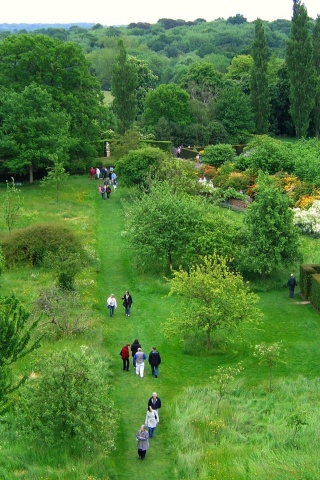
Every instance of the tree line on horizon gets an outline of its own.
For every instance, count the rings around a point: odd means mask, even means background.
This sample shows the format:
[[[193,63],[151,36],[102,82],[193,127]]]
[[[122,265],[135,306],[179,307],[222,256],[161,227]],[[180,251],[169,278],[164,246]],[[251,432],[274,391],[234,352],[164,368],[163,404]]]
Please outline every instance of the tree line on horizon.
[[[295,137],[318,136],[320,117],[319,82],[320,68],[319,49],[320,35],[320,20],[311,23],[304,5],[295,0],[292,21],[264,22],[259,19],[249,24],[240,14],[227,20],[220,19],[210,23],[198,19],[193,26],[175,26],[161,19],[145,37],[136,26],[122,28],[95,26],[88,30],[71,27],[70,31],[80,33],[92,44],[89,53],[82,43],[50,37],[42,32],[11,34],[0,40],[0,78],[1,82],[0,113],[1,122],[0,141],[0,155],[3,171],[10,173],[28,173],[32,182],[34,169],[49,167],[57,158],[72,172],[83,172],[101,151],[101,139],[122,135],[134,128],[142,138],[171,141],[175,145],[179,144],[203,147],[220,143],[243,144],[254,134],[265,134]],[[280,55],[270,48],[270,28],[279,24],[290,26],[281,40],[285,48]],[[180,50],[185,42],[191,48],[192,39],[198,47],[197,53],[186,52],[182,63],[179,52],[170,56],[166,46],[172,48],[178,41]],[[103,104],[102,89],[109,87],[112,94],[111,106]],[[203,26],[212,34],[215,25],[219,40],[209,41]],[[212,48],[207,54],[200,54],[203,37]],[[162,46],[153,44],[161,38]],[[221,53],[211,53],[214,47]]]

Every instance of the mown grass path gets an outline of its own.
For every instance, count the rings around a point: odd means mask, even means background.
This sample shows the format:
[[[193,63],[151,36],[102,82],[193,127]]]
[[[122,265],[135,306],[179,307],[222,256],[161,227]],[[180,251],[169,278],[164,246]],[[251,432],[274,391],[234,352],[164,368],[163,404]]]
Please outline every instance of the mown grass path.
[[[98,219],[97,226],[98,250],[101,260],[101,269],[98,282],[98,295],[104,320],[103,330],[105,347],[115,360],[113,369],[114,375],[114,398],[116,407],[120,410],[120,428],[117,442],[118,448],[114,455],[114,461],[116,474],[113,478],[121,480],[131,479],[135,476],[152,476],[156,474],[158,480],[174,479],[174,462],[171,456],[172,447],[176,440],[167,431],[176,396],[181,392],[184,386],[206,383],[212,372],[212,364],[217,364],[217,359],[209,362],[202,357],[185,355],[176,340],[168,341],[163,337],[160,327],[161,322],[169,316],[171,310],[175,305],[176,300],[167,297],[168,289],[163,279],[138,273],[131,255],[121,234],[124,229],[124,212],[121,198],[127,197],[128,191],[119,189],[112,194],[110,200],[102,201],[98,195],[96,201]],[[129,372],[122,372],[122,362],[119,355],[121,347],[126,343],[132,343],[135,338],[139,340],[147,356],[154,345],[160,350],[162,361],[158,380],[152,377],[148,363],[146,361],[145,376],[142,380],[134,374],[131,364]],[[147,402],[153,391],[157,392],[162,401],[162,408],[160,412],[160,424],[157,429],[144,462],[138,460],[135,436],[137,430],[144,422],[147,409]],[[131,317],[126,317],[122,306],[121,297],[128,288],[134,298]],[[118,307],[113,318],[109,318],[105,305],[106,299],[111,292],[117,297]]]

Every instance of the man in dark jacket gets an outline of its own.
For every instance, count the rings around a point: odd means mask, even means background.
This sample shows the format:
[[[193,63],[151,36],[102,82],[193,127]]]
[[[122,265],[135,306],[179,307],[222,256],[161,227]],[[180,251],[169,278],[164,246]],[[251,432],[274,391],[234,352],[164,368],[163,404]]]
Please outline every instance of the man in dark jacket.
[[[291,275],[287,283],[287,285],[289,288],[289,294],[290,298],[293,298],[294,296],[294,290],[296,285],[297,287],[297,282],[295,278],[293,273],[291,273]]]
[[[157,419],[159,424],[159,410],[161,407],[161,399],[158,397],[156,392],[153,392],[152,397],[149,398],[148,403],[148,409],[150,405],[152,408],[156,413]]]
[[[159,353],[156,348],[157,347],[152,347],[152,350],[149,355],[148,359],[149,363],[151,366],[152,375],[156,378],[158,377],[158,369],[161,362],[161,358]]]

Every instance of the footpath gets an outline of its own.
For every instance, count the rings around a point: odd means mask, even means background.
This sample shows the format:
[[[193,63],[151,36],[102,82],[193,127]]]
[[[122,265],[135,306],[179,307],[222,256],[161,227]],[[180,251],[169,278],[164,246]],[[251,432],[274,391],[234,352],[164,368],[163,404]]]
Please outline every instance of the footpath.
[[[101,261],[101,268],[98,278],[98,294],[104,321],[102,342],[114,361],[113,368],[113,381],[114,386],[113,397],[116,407],[120,413],[120,426],[117,441],[117,449],[112,455],[114,462],[116,474],[113,478],[124,480],[141,477],[146,478],[156,475],[158,480],[174,479],[173,462],[170,456],[170,446],[174,440],[167,435],[171,385],[174,381],[169,370],[161,365],[158,380],[151,376],[151,372],[147,361],[145,367],[145,377],[141,379],[135,375],[130,357],[130,368],[128,372],[122,370],[122,363],[119,353],[124,344],[133,342],[135,338],[139,340],[147,356],[154,344],[161,350],[164,340],[159,331],[159,323],[164,312],[161,299],[158,293],[148,292],[147,280],[139,277],[126,244],[121,235],[124,228],[124,212],[121,197],[128,193],[119,187],[108,200],[102,200],[99,194],[96,198],[96,212],[99,219],[96,232],[97,248]],[[160,413],[160,424],[156,429],[154,438],[150,439],[150,448],[143,463],[138,459],[135,435],[139,427],[144,424],[148,400],[155,390],[163,403]],[[121,299],[127,289],[133,295],[133,304],[130,318],[126,317]],[[105,307],[106,299],[111,293],[115,294],[118,306],[112,319],[109,314]],[[152,307],[153,315],[149,315]]]

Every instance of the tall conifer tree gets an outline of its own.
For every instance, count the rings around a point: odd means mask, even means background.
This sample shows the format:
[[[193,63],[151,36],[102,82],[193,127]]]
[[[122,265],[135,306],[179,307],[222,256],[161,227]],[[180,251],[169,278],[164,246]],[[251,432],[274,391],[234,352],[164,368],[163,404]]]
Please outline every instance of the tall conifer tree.
[[[320,17],[318,14],[315,24],[313,32],[313,51],[314,65],[316,72],[316,90],[315,99],[313,120],[314,120],[315,134],[319,139],[320,135]]]
[[[292,117],[296,132],[297,138],[306,137],[310,121],[310,115],[314,106],[314,100],[316,93],[316,80],[313,55],[313,50],[309,19],[305,6],[295,1],[294,4],[294,13],[292,19],[290,37],[287,43],[286,56],[290,86],[290,113]]]
[[[255,34],[252,49],[253,66],[251,70],[251,91],[252,103],[256,129],[256,133],[260,134],[264,134],[268,132],[270,111],[270,103],[267,68],[268,64],[268,53],[264,29],[261,19],[257,19],[255,25]]]
[[[114,97],[112,106],[119,120],[119,132],[124,133],[128,130],[136,118],[138,111],[137,99],[135,93],[135,91],[138,86],[138,75],[135,65],[127,60],[127,53],[122,40],[119,40],[119,54],[116,62],[113,68],[111,78],[111,92]]]

